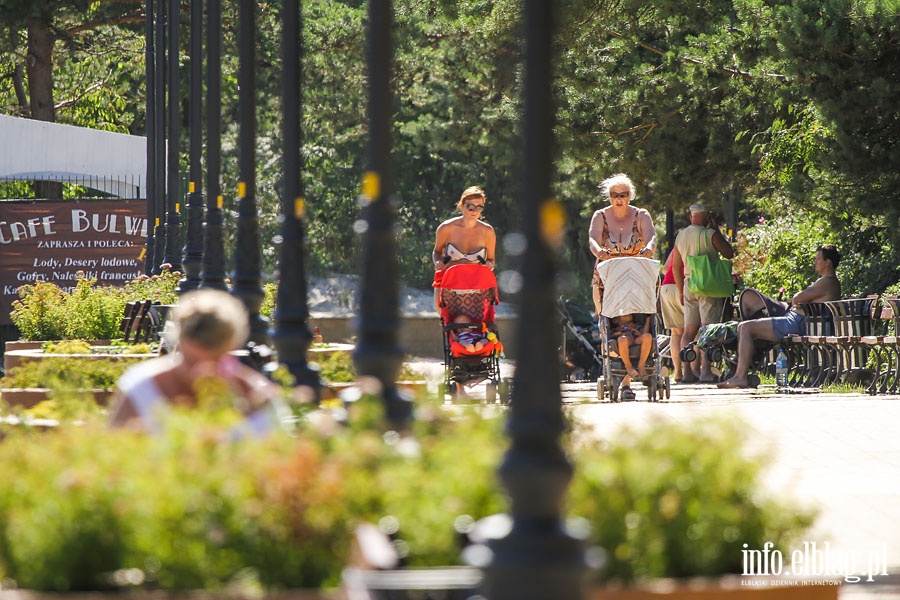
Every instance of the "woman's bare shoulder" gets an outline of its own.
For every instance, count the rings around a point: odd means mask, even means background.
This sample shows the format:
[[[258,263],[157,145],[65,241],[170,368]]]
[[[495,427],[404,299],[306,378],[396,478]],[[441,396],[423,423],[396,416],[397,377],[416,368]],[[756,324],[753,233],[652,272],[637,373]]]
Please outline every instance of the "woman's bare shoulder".
[[[439,230],[459,225],[462,219],[462,216],[453,217],[448,219],[444,221],[439,225],[437,229]]]

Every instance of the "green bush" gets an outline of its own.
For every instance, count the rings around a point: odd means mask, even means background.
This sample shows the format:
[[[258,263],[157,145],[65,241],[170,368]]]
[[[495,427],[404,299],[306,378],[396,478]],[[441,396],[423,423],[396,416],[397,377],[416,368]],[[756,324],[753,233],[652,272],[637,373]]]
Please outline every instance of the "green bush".
[[[11,368],[0,381],[2,388],[40,388],[44,387],[62,391],[80,389],[113,388],[124,370],[141,359],[136,357],[129,359],[104,360],[66,357],[62,358],[33,361]]]
[[[82,339],[88,340],[109,339],[120,336],[119,328],[125,304],[122,290],[107,286],[95,287],[96,280],[80,277],[71,293],[65,291],[54,284],[40,281],[32,285],[22,286],[19,290],[19,299],[12,303],[11,321],[18,327],[22,340],[37,340]]]
[[[420,404],[411,438],[380,430],[381,404],[367,397],[349,406],[349,426],[341,426],[325,411],[301,424],[296,434],[226,444],[220,424],[229,421],[216,416],[201,420],[198,414],[175,413],[164,436],[154,437],[122,432],[103,432],[97,422],[37,435],[22,431],[8,432],[0,451],[0,505],[0,578],[10,578],[20,587],[44,590],[103,589],[127,574],[142,585],[170,589],[219,589],[236,581],[253,581],[265,588],[315,587],[334,585],[348,561],[354,523],[377,522],[390,515],[399,525],[398,535],[407,545],[411,566],[458,564],[459,549],[453,523],[462,514],[476,519],[507,510],[495,472],[507,446],[502,417],[488,418],[473,411],[443,411],[438,405]],[[592,543],[608,549],[610,559],[603,578],[633,579],[728,572],[740,566],[741,543],[756,547],[769,540],[781,544],[810,523],[809,515],[766,499],[759,488],[762,459],[745,457],[738,425],[718,422],[695,425],[655,425],[643,433],[627,432],[607,442],[592,442],[581,430],[571,437],[577,467],[569,496],[569,513],[585,516],[594,524]]]
[[[782,551],[812,524],[813,513],[764,494],[760,474],[770,458],[765,455],[750,456],[746,450],[747,430],[740,423],[724,419],[708,419],[686,424],[659,421],[639,432],[624,430],[608,441],[585,441],[587,436],[578,436],[583,442],[574,453],[577,471],[570,492],[570,512],[587,517],[592,525],[592,541],[606,551],[607,562],[599,574],[601,580],[632,581],[645,578],[715,575],[741,572],[743,543],[757,549],[770,540]]]
[[[126,301],[122,289],[109,286],[95,287],[96,279],[79,278],[73,291],[65,296],[62,308],[65,316],[62,329],[64,338],[91,340],[110,339],[122,336],[119,329]]]
[[[144,275],[126,283],[124,290],[125,302],[152,300],[164,305],[175,304],[178,300],[178,295],[176,291],[179,282],[183,276],[182,272],[163,269],[162,273],[150,276]]]
[[[22,338],[26,340],[54,340],[62,338],[62,325],[65,321],[62,311],[65,294],[62,289],[54,284],[38,280],[35,284],[20,286],[18,293],[20,298],[12,302],[11,319],[18,329]]]

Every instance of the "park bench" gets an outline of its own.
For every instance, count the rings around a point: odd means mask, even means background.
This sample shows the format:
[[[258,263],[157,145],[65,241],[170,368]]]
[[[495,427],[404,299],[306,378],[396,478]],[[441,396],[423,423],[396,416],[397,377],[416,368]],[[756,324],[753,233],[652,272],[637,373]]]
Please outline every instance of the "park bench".
[[[133,343],[157,341],[161,332],[161,327],[165,320],[165,308],[158,302],[150,300],[127,302],[123,312],[123,316],[119,328],[124,341]]]
[[[834,382],[870,385],[874,379],[876,374],[869,364],[868,360],[873,346],[866,343],[863,339],[875,335],[873,316],[878,297],[872,296],[824,302],[832,314],[834,326],[834,335],[826,336],[825,344],[833,348],[837,363],[834,370]]]
[[[873,326],[875,330],[874,335],[864,336],[861,342],[871,348],[875,374],[867,390],[869,394],[873,395],[889,393],[894,394],[898,392],[900,387],[900,334],[900,297],[893,295],[882,296],[880,305],[873,308]]]
[[[789,384],[793,387],[818,388],[834,374],[835,350],[826,343],[826,338],[834,333],[833,317],[824,302],[799,303],[805,315],[805,329],[803,335],[789,336],[780,341],[788,356],[790,365]]]

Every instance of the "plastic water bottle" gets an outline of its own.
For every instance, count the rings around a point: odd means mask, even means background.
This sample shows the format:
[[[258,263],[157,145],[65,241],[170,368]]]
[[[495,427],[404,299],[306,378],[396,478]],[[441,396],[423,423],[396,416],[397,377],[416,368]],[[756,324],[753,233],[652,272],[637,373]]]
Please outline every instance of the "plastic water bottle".
[[[778,389],[781,390],[787,389],[788,385],[788,359],[783,349],[779,348],[779,351],[777,355],[775,364],[776,368],[776,384]]]

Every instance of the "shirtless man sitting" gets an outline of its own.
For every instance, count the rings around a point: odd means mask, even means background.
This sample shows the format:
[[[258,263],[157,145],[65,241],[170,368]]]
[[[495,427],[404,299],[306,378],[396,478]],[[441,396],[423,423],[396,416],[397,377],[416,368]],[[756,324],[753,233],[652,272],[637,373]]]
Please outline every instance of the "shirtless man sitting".
[[[718,384],[718,388],[743,388],[748,386],[748,373],[754,350],[755,340],[763,340],[777,342],[788,335],[802,335],[804,331],[805,316],[798,305],[802,303],[831,301],[841,299],[841,285],[835,273],[842,255],[833,244],[823,244],[817,249],[814,262],[815,270],[820,277],[810,286],[793,296],[791,300],[791,308],[785,316],[766,318],[740,322],[737,329],[738,335],[738,362],[733,377]]]

